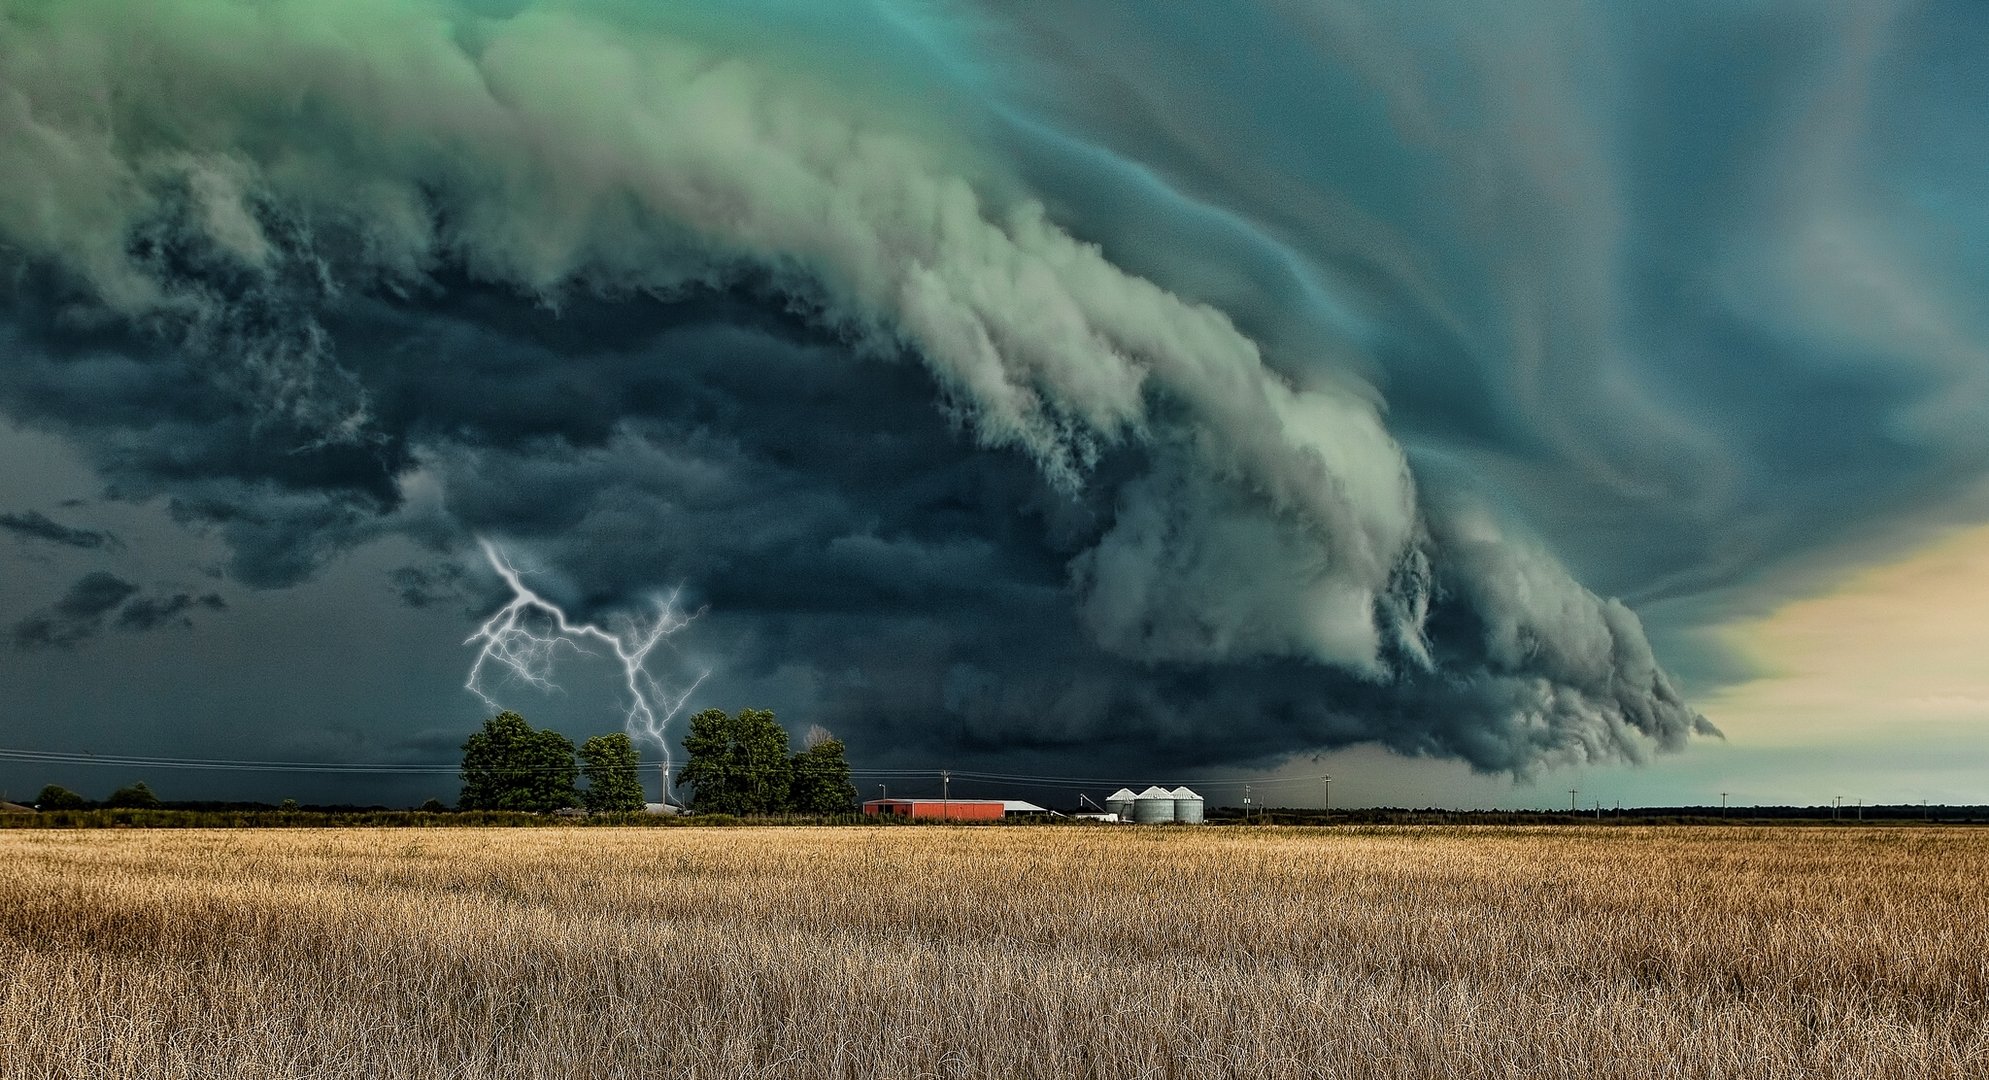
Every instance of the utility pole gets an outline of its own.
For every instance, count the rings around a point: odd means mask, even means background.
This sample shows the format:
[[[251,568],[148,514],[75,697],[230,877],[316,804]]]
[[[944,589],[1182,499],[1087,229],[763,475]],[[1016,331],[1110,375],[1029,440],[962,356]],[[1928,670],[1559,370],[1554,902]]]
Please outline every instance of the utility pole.
[[[1835,821],[1839,820],[1841,809],[1842,795],[1833,796],[1833,808],[1832,820]]]
[[[1721,797],[1721,817],[1724,818],[1727,816],[1727,811],[1728,793],[1724,791],[1720,793]]]
[[[1325,800],[1324,809],[1329,815],[1331,810],[1330,791],[1330,785],[1333,778],[1329,775],[1324,777],[1324,788]]]
[[[1858,798],[1856,801],[1856,809],[1857,819],[1861,824],[1862,820],[1862,798]]]
[[[950,770],[942,770],[942,802],[950,802]]]
[[[1578,789],[1572,787],[1569,791],[1571,799],[1571,814],[1577,812],[1576,796],[1578,795]]]
[[[1248,822],[1251,815],[1253,786],[1246,784],[1244,789],[1243,808],[1245,821]]]

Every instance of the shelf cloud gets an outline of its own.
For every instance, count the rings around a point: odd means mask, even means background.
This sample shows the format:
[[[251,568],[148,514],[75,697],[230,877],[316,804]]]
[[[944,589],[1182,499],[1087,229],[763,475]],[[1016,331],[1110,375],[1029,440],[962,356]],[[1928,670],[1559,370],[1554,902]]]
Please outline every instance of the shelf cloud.
[[[1483,22],[1438,4],[1427,27],[1351,3],[1241,8],[1228,24],[1109,5],[870,7],[831,17],[808,5],[485,4],[81,0],[0,7],[1,412],[81,447],[115,499],[162,501],[182,523],[223,539],[232,580],[287,590],[362,545],[399,537],[431,553],[393,581],[407,604],[489,600],[473,537],[501,537],[581,611],[637,611],[657,587],[683,582],[727,634],[724,670],[793,673],[807,715],[862,745],[984,753],[1093,748],[1144,761],[1262,762],[1360,741],[1517,773],[1554,763],[1635,760],[1713,732],[1666,672],[1632,603],[1730,594],[1860,525],[1824,517],[1819,454],[1894,520],[1963,484],[1981,398],[1942,406],[1936,388],[1980,377],[1979,328],[1933,277],[1939,253],[1866,243],[1885,209],[1854,184],[1863,130],[1827,130],[1797,105],[1748,105],[1787,131],[1789,171],[1752,167],[1719,122],[1673,130],[1639,103],[1722,91],[1671,69],[1626,70],[1613,50],[1670,58],[1691,24],[1741,48],[1764,28],[1690,4],[1659,26],[1628,12],[1565,21],[1530,3]],[[1852,69],[1882,102],[1883,50],[1911,21],[1809,15],[1778,72],[1794,94]],[[1227,76],[1168,59],[1209,31],[1265,48],[1263,69]],[[74,645],[128,597],[98,587],[32,638]],[[173,623],[220,597],[184,593],[125,608],[121,625]],[[88,534],[9,514],[7,530],[84,548]],[[1428,60],[1455,56],[1446,86]]]

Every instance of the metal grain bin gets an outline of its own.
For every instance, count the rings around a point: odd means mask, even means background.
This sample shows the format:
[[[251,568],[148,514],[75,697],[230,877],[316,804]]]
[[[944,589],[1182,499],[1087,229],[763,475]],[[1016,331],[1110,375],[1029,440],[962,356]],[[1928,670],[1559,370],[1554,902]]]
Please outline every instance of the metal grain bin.
[[[1132,821],[1137,795],[1128,788],[1122,788],[1107,798],[1104,805],[1106,812],[1118,814],[1121,821]]]
[[[1199,824],[1204,823],[1205,802],[1203,797],[1183,785],[1171,793],[1175,801],[1175,821],[1185,824]]]
[[[1140,793],[1135,800],[1133,820],[1137,823],[1149,824],[1156,823],[1172,823],[1175,819],[1176,803],[1172,792],[1157,786],[1153,786]]]

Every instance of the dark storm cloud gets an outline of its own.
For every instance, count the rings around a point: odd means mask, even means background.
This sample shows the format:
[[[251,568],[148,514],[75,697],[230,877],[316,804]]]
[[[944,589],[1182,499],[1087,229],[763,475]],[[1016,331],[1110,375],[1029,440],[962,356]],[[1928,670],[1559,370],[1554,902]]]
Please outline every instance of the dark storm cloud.
[[[118,614],[117,625],[120,629],[143,632],[170,624],[186,627],[193,626],[190,614],[197,610],[222,611],[228,607],[222,597],[215,593],[193,594],[182,592],[163,597],[142,597],[129,601]]]
[[[1434,6],[1416,18],[1355,4],[1172,7],[1040,4],[964,17],[765,3],[733,15],[589,5],[76,3],[0,16],[0,241],[9,284],[0,333],[0,412],[81,447],[115,499],[154,503],[227,547],[230,577],[257,588],[293,587],[357,546],[409,540],[430,553],[387,577],[403,603],[491,608],[496,583],[475,568],[474,536],[502,541],[546,595],[589,614],[640,611],[656,590],[685,585],[722,679],[788,687],[813,719],[880,756],[1081,754],[1137,764],[1260,761],[1361,741],[1495,769],[1638,758],[1710,729],[1681,698],[1625,603],[1745,584],[1869,525],[1936,505],[1981,471],[1980,331],[1929,265],[1933,231],[1882,227],[1912,202],[1872,203],[1845,134],[1799,102],[1850,77],[1873,97],[1940,93],[1883,79],[1872,40],[1917,34],[1912,21],[1806,15],[1760,71],[1773,93],[1698,78],[1692,56],[1762,43],[1760,20],[1689,5],[1662,27],[1612,13],[1581,21],[1539,4]],[[175,623],[211,598],[182,592],[127,605],[133,626]],[[30,638],[81,642],[130,594],[64,624],[52,607]],[[1745,115],[1794,183],[1707,127]]]
[[[100,634],[116,611],[115,626],[123,631],[144,632],[167,626],[191,627],[191,614],[197,611],[224,611],[228,605],[217,593],[192,594],[183,592],[157,596],[143,596],[139,586],[107,572],[94,571],[75,581],[60,599],[18,621],[11,632],[16,649],[73,648]]]
[[[1989,40],[1983,8],[1968,4],[1591,6],[1578,16],[1556,3],[1398,7],[1349,2],[1170,8],[1051,2],[1016,11],[1034,48],[1002,62],[1030,73],[1028,124],[1014,135],[1039,180],[1135,268],[1170,276],[1271,341],[1289,336],[1295,310],[1354,325],[1397,434],[1413,451],[1461,466],[1469,485],[1547,534],[1590,586],[1646,602],[1773,584],[1786,566],[1871,553],[1870,538],[1980,515],[1979,498],[1962,503],[1989,465],[1980,290],[1989,238],[1978,115],[1964,104],[1979,78],[1968,56]],[[1232,274],[1183,274],[1168,263],[1207,249],[1202,220],[1213,207],[1248,222]],[[1154,214],[1129,195],[1159,172],[1176,213]],[[1242,62],[1195,62],[1217,38]],[[1306,272],[1337,302],[1305,301]],[[1271,357],[1299,371],[1309,359],[1273,349]]]
[[[48,607],[21,620],[13,627],[13,638],[17,649],[54,648],[71,648],[97,634],[102,628],[108,614],[139,591],[137,586],[106,572],[95,571],[77,580],[60,599]]]
[[[25,513],[0,513],[0,528],[21,538],[88,550],[119,546],[117,538],[106,531],[76,528],[62,525],[38,511],[29,511]]]

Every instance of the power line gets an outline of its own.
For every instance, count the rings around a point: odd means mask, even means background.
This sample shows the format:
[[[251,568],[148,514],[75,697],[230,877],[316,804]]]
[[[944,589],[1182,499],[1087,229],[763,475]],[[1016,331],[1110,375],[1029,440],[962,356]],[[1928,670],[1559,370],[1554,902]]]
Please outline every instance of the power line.
[[[388,773],[457,772],[460,765],[412,764],[349,762],[270,761],[183,758],[114,754],[96,754],[50,751],[29,751],[0,748],[0,760],[56,764],[233,771],[342,773]]]

